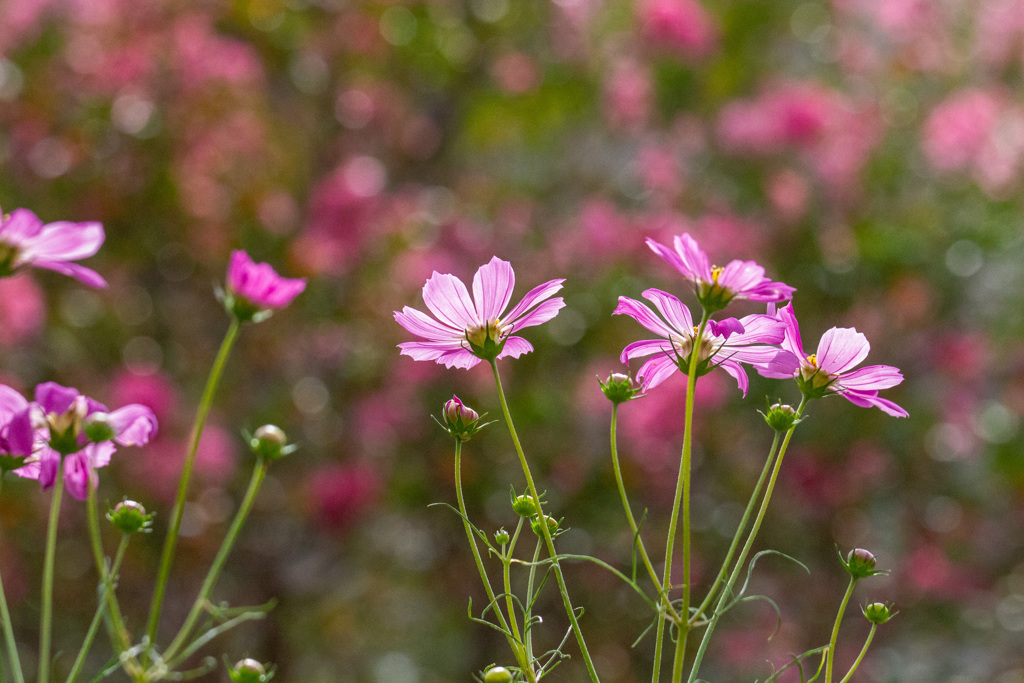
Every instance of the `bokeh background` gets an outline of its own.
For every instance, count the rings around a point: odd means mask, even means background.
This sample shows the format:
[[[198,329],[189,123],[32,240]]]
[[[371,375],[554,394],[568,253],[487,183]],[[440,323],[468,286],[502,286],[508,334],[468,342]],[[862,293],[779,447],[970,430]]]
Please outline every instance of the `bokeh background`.
[[[156,535],[134,545],[118,588],[131,622],[140,628],[192,415],[227,319],[213,296],[231,249],[241,247],[310,285],[290,309],[243,331],[206,434],[164,620],[169,630],[181,619],[242,493],[250,465],[239,430],[275,421],[303,448],[274,468],[215,597],[240,605],[281,600],[269,618],[221,639],[211,652],[276,662],[280,681],[414,683],[467,680],[489,662],[505,662],[505,642],[466,618],[467,599],[482,596],[458,517],[431,502],[454,502],[451,441],[429,418],[453,392],[480,411],[499,412],[488,369],[451,370],[399,356],[395,344],[408,339],[391,311],[420,303],[420,287],[434,269],[467,278],[494,254],[514,263],[521,292],[546,279],[565,277],[566,309],[529,335],[537,352],[501,365],[515,417],[554,511],[571,527],[561,546],[628,568],[631,542],[613,486],[607,440],[609,408],[594,378],[619,370],[618,352],[643,332],[632,320],[610,316],[617,298],[655,285],[686,296],[682,280],[642,243],[691,231],[718,262],[751,257],[798,290],[795,302],[808,346],[829,326],[855,326],[873,341],[869,362],[898,365],[907,381],[885,394],[912,414],[903,421],[835,399],[817,402],[795,437],[760,543],[806,562],[812,576],[778,558],[760,564],[752,589],[773,597],[785,616],[778,635],[770,606],[751,602],[724,619],[703,676],[713,681],[763,679],[787,654],[825,644],[845,582],[834,548],[867,547],[892,574],[859,585],[855,601],[892,600],[901,614],[881,629],[858,681],[1024,682],[1024,344],[1022,181],[1024,166],[1024,3],[1020,0],[433,0],[425,2],[338,0],[0,0],[0,206],[30,208],[46,220],[102,220],[108,241],[89,264],[111,282],[100,292],[43,271],[0,280],[0,374],[23,392],[46,379],[68,384],[111,405],[144,401],[162,421],[159,438],[145,449],[123,451],[101,475],[101,501],[131,495],[158,512]],[[746,401],[724,375],[700,380],[694,492],[698,580],[713,575],[772,436],[756,414],[767,396],[797,401],[795,387],[754,378]],[[680,444],[684,383],[677,378],[622,410],[621,445],[634,506],[648,509],[648,545],[661,545]],[[652,639],[630,646],[649,623],[644,605],[596,566],[571,566],[567,571],[604,681],[648,681]],[[0,502],[0,565],[27,663],[35,645],[43,530],[48,499],[32,482],[6,482]],[[507,433],[496,424],[466,447],[465,480],[472,516],[487,531],[514,524],[507,486],[523,486]],[[96,585],[80,505],[68,500],[59,546],[57,647],[72,652],[91,615]],[[542,639],[553,647],[565,629],[557,594],[545,593]],[[847,618],[839,658],[852,661],[868,628],[854,607]],[[551,680],[585,680],[576,660],[556,670]]]

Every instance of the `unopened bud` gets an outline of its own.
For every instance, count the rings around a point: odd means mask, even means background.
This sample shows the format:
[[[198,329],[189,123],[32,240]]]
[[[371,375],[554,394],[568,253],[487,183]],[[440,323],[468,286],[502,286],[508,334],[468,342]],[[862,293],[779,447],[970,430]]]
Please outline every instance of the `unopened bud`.
[[[113,439],[116,434],[110,422],[108,413],[97,412],[91,414],[84,420],[83,429],[90,442],[99,443],[109,441]]]
[[[532,517],[538,514],[538,510],[533,497],[523,494],[515,497],[512,503],[512,507],[515,513],[521,517]]]
[[[510,535],[503,527],[494,533],[495,542],[499,545],[504,545],[510,543]]]
[[[443,420],[442,426],[452,435],[461,441],[467,441],[486,424],[478,424],[481,417],[476,411],[466,406],[458,397],[453,395],[452,399],[445,403],[442,414]]]
[[[843,563],[847,570],[854,579],[861,579],[881,573],[883,572],[875,569],[876,565],[876,560],[873,554],[866,550],[861,548],[856,548],[849,553],[846,559]]]
[[[510,683],[513,679],[512,673],[504,667],[496,666],[489,669],[484,676],[484,683]]]
[[[550,516],[544,515],[544,519],[546,522],[549,534],[553,536],[559,527],[559,522]],[[538,537],[543,537],[543,529],[542,529],[539,517],[535,517],[531,522],[531,529]]]
[[[776,403],[769,406],[766,413],[762,413],[768,425],[774,430],[780,432],[786,432],[801,421],[795,409],[788,404]]]
[[[616,405],[625,402],[634,398],[640,393],[640,390],[629,376],[623,373],[612,373],[607,380],[603,382],[599,381],[602,391],[609,400]]]
[[[249,440],[250,448],[260,457],[269,461],[277,460],[291,453],[297,448],[293,445],[287,445],[287,437],[284,431],[275,425],[269,424],[258,427]]]
[[[873,624],[883,624],[890,620],[896,613],[891,611],[890,606],[880,602],[876,602],[867,605],[862,608],[863,615]]]
[[[144,507],[136,501],[125,499],[116,505],[107,515],[108,520],[123,534],[144,533],[151,531],[152,521],[152,515],[147,513]]]
[[[268,672],[265,666],[256,660],[250,658],[246,658],[236,663],[229,671],[229,675],[233,683],[265,683],[273,678],[273,671]]]

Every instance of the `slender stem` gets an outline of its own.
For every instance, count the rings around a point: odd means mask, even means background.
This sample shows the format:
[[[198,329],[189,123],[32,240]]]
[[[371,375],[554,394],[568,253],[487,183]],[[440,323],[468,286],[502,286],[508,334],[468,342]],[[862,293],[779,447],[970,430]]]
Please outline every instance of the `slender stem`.
[[[501,627],[506,633],[506,638],[509,645],[524,671],[529,670],[532,674],[532,668],[524,657],[520,643],[517,629],[515,632],[510,631],[504,616],[498,605],[479,551],[474,534],[469,522],[463,494],[461,474],[461,462],[462,440],[456,440],[455,457],[455,484],[459,510],[470,547],[483,585],[490,604],[494,606],[494,611]]]
[[[877,624],[872,623],[871,628],[864,644],[857,658],[849,670],[840,683],[847,683],[855,672],[859,667],[869,648],[877,628]]]
[[[856,578],[852,574],[850,580],[837,614],[834,624],[830,640],[826,668],[826,674],[825,683],[831,683],[834,666],[835,656],[835,651],[840,625],[856,582]]]
[[[690,508],[693,409],[697,371],[703,333],[709,317],[705,310],[692,343],[690,352],[684,412],[684,430],[682,451],[666,546],[663,585],[671,591],[672,583],[671,576],[674,548],[680,514],[682,515],[683,574],[681,614],[683,619],[678,625],[672,677],[672,682],[681,681],[682,668],[689,628],[690,587],[690,545],[691,541]],[[656,657],[659,662],[664,635],[664,615],[660,615],[656,646]]]
[[[152,599],[147,626],[147,634],[150,644],[155,643],[166,586],[169,577],[176,544],[179,534],[190,479],[201,435],[228,357],[239,332],[240,324],[237,318],[233,318],[213,364],[198,408],[190,439],[189,445],[179,484],[169,530],[163,547],[157,581]]]
[[[776,432],[765,464],[732,540],[731,544],[721,566],[720,570],[707,595],[699,607],[691,618],[691,624],[703,616],[713,600],[726,577],[734,555],[754,507],[759,498],[765,481],[772,466],[781,436]]]
[[[111,569],[102,579],[102,591],[99,597],[96,611],[70,673],[65,683],[73,683],[80,672],[93,641],[108,603],[108,597],[114,590],[114,584],[128,544],[129,534],[123,534]]]
[[[257,494],[267,472],[268,463],[265,459],[260,458],[253,471],[248,488],[232,523],[210,568],[194,603],[185,621],[163,656],[164,660],[170,660],[187,639],[197,620],[205,608],[209,596],[254,503]]]
[[[52,627],[53,586],[57,529],[64,483],[63,478],[63,462],[59,462],[57,467],[57,471],[53,487],[51,507],[48,525],[44,565],[42,592],[42,605],[38,683],[49,683],[50,679],[49,675]]]
[[[538,537],[528,575],[527,592],[526,591],[527,600],[524,629],[525,633],[526,647],[526,659],[530,663],[532,669],[533,657],[533,638],[532,627],[530,623],[532,619],[532,607],[534,600],[534,588],[536,573],[540,552],[544,542]]]
[[[11,668],[15,679],[15,683],[24,683],[24,677],[15,639],[11,620],[2,580],[0,580],[0,615],[4,631],[4,636]],[[2,485],[3,477],[5,473],[0,472],[0,485]]]
[[[87,517],[88,529],[95,562],[101,581],[105,583],[108,579],[108,572],[103,552],[98,517],[96,495],[93,489],[89,487],[87,498]],[[112,645],[119,654],[129,649],[131,640],[126,628],[115,593],[111,591],[104,593],[104,598],[107,603],[107,613],[111,621],[109,631]],[[135,663],[136,659],[132,658],[131,662]]]
[[[495,360],[491,359],[490,363],[496,384],[497,390],[505,421],[513,441],[530,492],[538,512],[539,525],[552,562],[552,566],[566,612],[577,641],[591,680],[595,683],[600,682],[568,593],[553,540],[544,515],[539,494],[512,420]]]
[[[726,603],[739,576],[759,531],[772,496],[783,461],[796,426],[795,424],[786,433],[779,450],[760,508],[744,545],[722,593],[710,622],[704,633],[688,679],[688,683],[694,683],[711,637],[720,618]],[[797,418],[801,415],[807,401],[805,396],[796,411]]]

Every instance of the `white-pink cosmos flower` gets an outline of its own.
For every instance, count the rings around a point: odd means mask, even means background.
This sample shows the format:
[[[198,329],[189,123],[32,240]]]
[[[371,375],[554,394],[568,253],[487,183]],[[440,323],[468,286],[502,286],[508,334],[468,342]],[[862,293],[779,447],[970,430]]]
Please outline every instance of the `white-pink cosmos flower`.
[[[772,281],[765,276],[765,269],[753,261],[732,260],[725,267],[713,267],[706,253],[687,232],[674,238],[672,249],[650,238],[645,241],[650,249],[676,269],[693,284],[697,298],[706,311],[711,312],[720,310],[733,300],[745,299],[762,302],[780,302],[790,299],[796,289],[784,283]]]
[[[529,291],[511,311],[504,313],[510,302],[515,280],[511,265],[495,256],[477,270],[472,283],[472,298],[463,282],[453,275],[434,272],[423,287],[423,301],[435,318],[408,306],[394,313],[396,321],[408,331],[424,340],[398,344],[402,354],[417,360],[435,361],[448,367],[471,368],[481,361],[510,356],[516,358],[534,349],[525,339],[512,334],[520,329],[541,324],[552,319],[565,304],[561,297],[549,298],[562,288],[563,279],[551,280]]]
[[[778,311],[777,318],[785,324],[785,338],[782,344],[783,350],[769,364],[756,366],[759,373],[769,378],[794,379],[807,398],[820,398],[830,394],[840,395],[859,407],[875,407],[892,416],[908,417],[907,411],[891,401],[878,397],[879,390],[890,388],[901,383],[904,379],[899,369],[886,365],[869,366],[854,370],[868,355],[870,344],[864,335],[853,328],[831,328],[822,335],[815,353],[807,354],[804,350],[797,321],[791,303]]]
[[[643,303],[624,296],[619,298],[619,304],[613,313],[628,315],[662,338],[634,342],[626,346],[619,359],[625,363],[634,358],[651,356],[636,374],[645,392],[660,384],[676,371],[687,373],[697,331],[689,309],[675,296],[658,289],[649,289],[642,293],[643,297],[654,304],[660,316]],[[779,353],[778,349],[768,345],[781,343],[784,333],[783,324],[770,315],[750,315],[738,320],[731,318],[720,321],[709,321],[701,337],[697,360],[698,377],[719,366],[735,380],[745,396],[749,382],[741,363],[767,363]]]
[[[0,276],[7,275],[23,267],[30,266],[52,270],[72,277],[87,285],[94,287],[106,287],[106,281],[93,270],[71,262],[92,256],[97,252],[105,237],[101,224],[96,222],[77,223],[62,221],[45,224],[32,211],[25,209],[17,209],[5,217],[0,209]]]

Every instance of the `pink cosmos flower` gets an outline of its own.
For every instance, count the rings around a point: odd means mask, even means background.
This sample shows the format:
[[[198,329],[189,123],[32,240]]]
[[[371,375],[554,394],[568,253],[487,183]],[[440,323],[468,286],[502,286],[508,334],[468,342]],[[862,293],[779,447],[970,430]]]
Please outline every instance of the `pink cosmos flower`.
[[[642,293],[643,297],[653,303],[660,317],[644,303],[622,296],[613,314],[628,315],[662,338],[634,342],[626,346],[619,357],[623,364],[634,358],[651,356],[638,371],[637,376],[644,393],[660,384],[676,371],[687,373],[697,331],[689,309],[675,296],[657,289],[649,289]],[[785,333],[784,323],[768,315],[750,315],[738,320],[732,317],[721,321],[709,321],[702,335],[698,355],[698,377],[719,366],[735,379],[744,396],[748,388],[748,378],[740,363],[768,363],[779,353],[778,349],[767,345],[781,343]]]
[[[646,241],[651,250],[675,268],[694,285],[696,294],[703,307],[710,312],[720,310],[734,299],[745,299],[764,302],[776,302],[790,299],[795,289],[781,282],[774,282],[765,277],[765,269],[752,261],[733,260],[724,267],[712,266],[707,255],[687,232],[674,238],[674,250],[650,238]]]
[[[877,407],[887,414],[897,417],[907,417],[908,413],[898,405],[878,396],[878,391],[896,386],[903,381],[902,373],[895,367],[884,365],[867,366],[856,370],[851,370],[867,357],[870,345],[865,336],[853,328],[831,328],[822,335],[815,354],[807,354],[803,348],[799,328],[792,306],[788,304],[776,314],[785,327],[785,338],[782,343],[783,350],[766,365],[757,364],[757,371],[765,377],[784,379],[794,378],[807,398],[819,398],[833,394],[841,395],[855,405],[862,407]]]
[[[66,486],[69,492],[78,499],[86,499],[89,488],[97,485],[96,469],[107,465],[117,446],[137,446],[146,444],[156,434],[157,422],[151,410],[144,406],[133,404],[108,412],[106,407],[90,398],[79,394],[76,389],[49,382],[36,386],[34,403],[26,403],[12,418],[5,437],[8,443],[32,443],[31,453],[24,466],[14,471],[18,476],[39,480],[44,489],[50,488],[56,480],[57,468],[63,463]],[[18,402],[5,393],[11,408]]]
[[[533,289],[506,315],[515,280],[511,264],[496,257],[478,269],[474,277],[472,298],[463,282],[453,275],[434,272],[423,287],[423,300],[436,319],[408,306],[394,313],[396,321],[409,332],[425,340],[398,344],[402,354],[417,360],[432,360],[448,367],[471,368],[481,361],[510,357],[516,358],[533,350],[531,343],[511,333],[522,328],[538,325],[551,320],[564,305],[562,297],[549,298],[562,288],[563,279],[551,280]]]
[[[242,321],[263,319],[271,309],[283,308],[289,305],[293,299],[305,289],[306,285],[305,279],[290,279],[279,276],[268,263],[254,263],[245,251],[237,250],[232,253],[227,274],[227,297],[225,302],[229,310]]]
[[[25,266],[32,266],[48,269],[74,278],[87,285],[94,287],[106,287],[106,281],[93,270],[71,262],[94,255],[102,244],[105,236],[102,226],[95,222],[74,223],[65,221],[44,224],[32,211],[25,209],[16,209],[9,215],[0,214],[0,276],[5,276]]]

